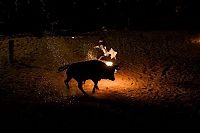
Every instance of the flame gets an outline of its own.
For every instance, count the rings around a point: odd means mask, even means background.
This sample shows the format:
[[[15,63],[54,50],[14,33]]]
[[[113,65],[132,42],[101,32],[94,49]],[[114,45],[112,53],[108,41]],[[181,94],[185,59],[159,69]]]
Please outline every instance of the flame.
[[[100,45],[99,46],[95,46],[94,48],[98,48],[102,50],[104,54],[104,56],[108,57],[109,55],[111,59],[116,59],[117,52],[112,49],[112,47],[108,52],[106,46]]]
[[[95,55],[92,50],[89,50],[87,54],[87,60],[95,59],[100,60],[106,64],[108,66],[113,66],[113,62],[108,60],[112,59],[110,60],[115,59],[116,59],[117,52],[112,49],[112,48],[108,51],[107,52],[106,46],[100,45],[97,46],[96,46],[93,48],[97,48],[102,50],[104,54],[100,57],[98,58],[95,57]]]
[[[113,62],[109,61],[107,61],[104,63],[108,66],[113,66]]]

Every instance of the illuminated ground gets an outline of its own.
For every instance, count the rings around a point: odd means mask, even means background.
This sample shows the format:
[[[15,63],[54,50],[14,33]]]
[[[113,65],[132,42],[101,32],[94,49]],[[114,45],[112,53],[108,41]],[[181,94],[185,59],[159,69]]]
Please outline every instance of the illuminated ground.
[[[116,131],[120,130],[125,131],[159,131],[159,129],[167,131],[187,129],[192,130],[200,128],[200,90],[199,86],[200,80],[200,46],[199,42],[200,38],[199,34],[188,32],[176,32],[172,31],[164,32],[155,31],[149,32],[136,31],[138,32],[116,31],[105,32],[89,33],[73,37],[67,36],[58,36],[46,35],[41,38],[26,36],[14,36],[15,44],[15,62],[12,67],[7,65],[7,47],[8,37],[2,37],[0,41],[0,80],[1,88],[0,92],[1,110],[1,128],[11,129],[36,130],[42,129],[47,130],[55,129],[57,131],[77,130],[79,126],[87,130],[91,130],[93,126],[99,131]],[[64,63],[69,63],[91,59],[95,56],[93,47],[96,45],[100,37],[104,37],[107,41],[108,45],[118,52],[117,59],[120,63],[120,69],[116,75],[116,81],[102,80],[99,83],[99,90],[94,94],[91,93],[93,85],[92,81],[87,81],[83,88],[91,97],[84,97],[78,89],[75,80],[70,81],[70,90],[66,90],[65,86],[63,82],[66,77],[64,72],[57,72],[57,68]]]

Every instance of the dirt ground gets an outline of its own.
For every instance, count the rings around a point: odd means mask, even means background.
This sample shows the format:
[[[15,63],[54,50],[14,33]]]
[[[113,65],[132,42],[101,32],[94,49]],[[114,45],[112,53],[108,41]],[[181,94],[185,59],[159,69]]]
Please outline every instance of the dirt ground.
[[[70,36],[63,36],[45,35],[39,38],[29,35],[18,35],[10,37],[1,37],[0,42],[0,102],[1,106],[0,113],[1,123],[0,128],[5,130],[40,131],[54,131],[59,132],[76,131],[80,130],[90,132],[106,132],[111,131],[132,132],[136,131],[143,132],[151,131],[156,132],[169,132],[174,131],[178,132],[187,130],[191,132],[200,129],[200,34],[189,31],[108,31],[104,32],[94,32],[86,33],[72,37]],[[92,94],[93,83],[89,79],[83,86],[89,97],[85,97],[78,88],[75,80],[70,81],[70,90],[67,90],[63,82],[66,77],[65,72],[58,72],[57,68],[64,64],[93,59],[97,57],[94,48],[98,43],[98,38],[103,38],[107,41],[107,46],[117,51],[117,61],[120,62],[120,69],[115,75],[115,81],[103,80],[99,81],[99,90],[94,94]],[[8,47],[8,40],[14,40],[14,62],[11,66],[7,61]]]

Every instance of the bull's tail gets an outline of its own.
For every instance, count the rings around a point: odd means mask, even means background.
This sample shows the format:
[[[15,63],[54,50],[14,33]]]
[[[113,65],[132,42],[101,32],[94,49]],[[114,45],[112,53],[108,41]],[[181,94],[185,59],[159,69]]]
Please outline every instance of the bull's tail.
[[[65,70],[69,68],[70,65],[68,64],[63,66],[62,66],[58,68],[59,73],[60,72]]]

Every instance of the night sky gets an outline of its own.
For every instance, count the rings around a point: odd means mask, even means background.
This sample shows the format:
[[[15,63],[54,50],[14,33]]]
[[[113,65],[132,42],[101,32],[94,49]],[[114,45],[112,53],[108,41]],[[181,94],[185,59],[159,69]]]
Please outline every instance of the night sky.
[[[77,31],[86,30],[95,30],[99,29],[104,26],[111,29],[127,28],[132,29],[195,29],[199,29],[200,15],[200,9],[197,0],[58,0],[0,0],[0,26],[1,32],[39,32],[55,30],[73,30]]]

